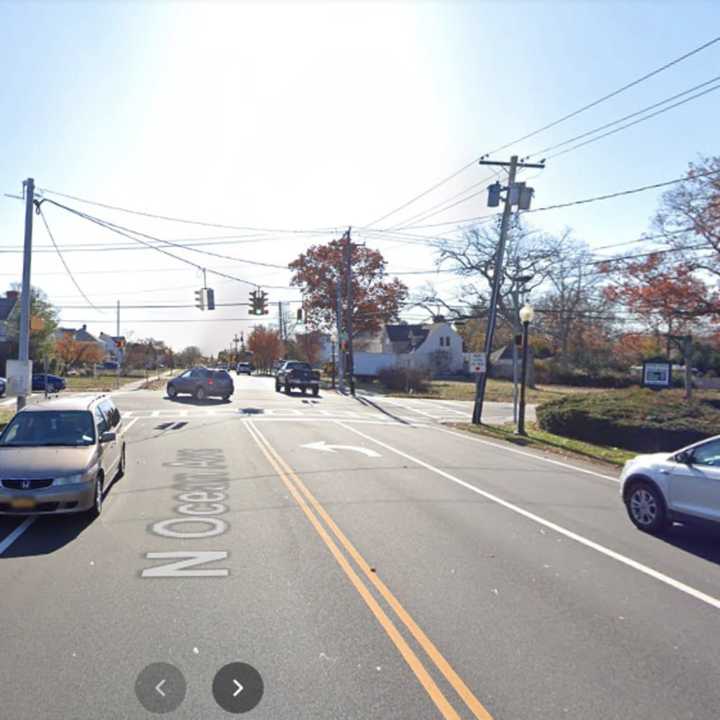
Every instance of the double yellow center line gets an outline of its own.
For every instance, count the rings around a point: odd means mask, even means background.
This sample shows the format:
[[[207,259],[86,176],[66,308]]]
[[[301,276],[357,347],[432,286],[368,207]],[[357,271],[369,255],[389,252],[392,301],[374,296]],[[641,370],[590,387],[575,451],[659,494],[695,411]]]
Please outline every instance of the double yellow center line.
[[[394,622],[378,602],[368,586],[368,581],[388,604],[397,618],[411,634],[438,670],[458,694],[477,720],[492,720],[492,717],[431,641],[369,565],[294,471],[280,456],[252,421],[246,421],[246,427],[258,446],[291,494],[350,581],[415,675],[433,702],[446,720],[460,720],[460,716],[436,683],[419,657],[409,645]],[[358,574],[342,551],[341,546],[365,576],[365,580]]]

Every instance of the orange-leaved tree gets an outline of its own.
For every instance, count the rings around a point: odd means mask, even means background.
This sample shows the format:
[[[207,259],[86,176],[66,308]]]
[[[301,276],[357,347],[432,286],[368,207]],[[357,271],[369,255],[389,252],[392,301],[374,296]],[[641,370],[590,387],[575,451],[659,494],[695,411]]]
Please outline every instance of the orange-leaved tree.
[[[253,329],[248,338],[247,344],[248,348],[253,354],[253,364],[259,369],[271,369],[275,361],[282,357],[284,350],[284,345],[277,331],[258,325]]]
[[[385,275],[386,261],[381,253],[366,246],[351,244],[353,312],[353,334],[379,331],[383,324],[397,320],[408,292],[407,287],[397,278],[391,280]],[[303,304],[306,314],[306,323],[312,327],[326,329],[332,328],[335,322],[337,284],[340,283],[344,301],[347,284],[346,266],[343,260],[343,240],[334,240],[326,244],[313,246],[288,265],[293,274],[291,284],[301,288],[304,296]]]

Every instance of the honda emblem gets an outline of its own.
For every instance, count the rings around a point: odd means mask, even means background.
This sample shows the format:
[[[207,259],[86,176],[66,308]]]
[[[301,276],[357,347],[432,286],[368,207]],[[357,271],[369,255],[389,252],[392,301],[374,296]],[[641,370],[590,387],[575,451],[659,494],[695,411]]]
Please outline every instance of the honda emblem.
[[[31,484],[30,480],[23,480],[22,483],[22,488],[25,489],[29,489],[31,485]]]

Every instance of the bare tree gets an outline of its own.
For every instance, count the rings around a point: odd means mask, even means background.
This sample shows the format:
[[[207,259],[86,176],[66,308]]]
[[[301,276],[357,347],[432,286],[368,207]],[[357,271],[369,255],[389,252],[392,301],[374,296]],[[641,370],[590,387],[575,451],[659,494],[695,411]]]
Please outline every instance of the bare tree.
[[[558,237],[547,240],[552,259],[546,277],[546,292],[537,299],[538,325],[550,340],[554,353],[559,356],[561,365],[567,366],[571,362],[570,352],[571,340],[582,336],[584,327],[607,312],[609,301],[599,292],[605,276],[600,272],[587,245],[573,238],[571,230],[567,229]]]

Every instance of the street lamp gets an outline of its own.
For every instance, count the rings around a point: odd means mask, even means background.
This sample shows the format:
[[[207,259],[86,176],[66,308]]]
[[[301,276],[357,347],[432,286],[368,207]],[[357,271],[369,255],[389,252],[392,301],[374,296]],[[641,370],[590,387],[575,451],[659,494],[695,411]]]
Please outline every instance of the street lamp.
[[[523,326],[523,348],[521,378],[521,391],[517,430],[517,434],[523,436],[527,434],[525,430],[525,395],[527,378],[528,340],[529,326],[534,317],[534,310],[532,306],[527,303],[519,310],[519,316]]]

